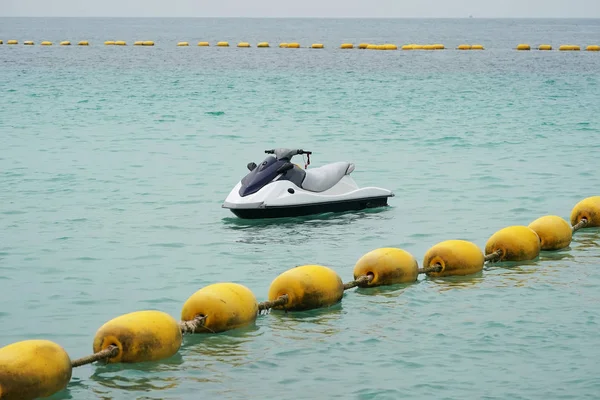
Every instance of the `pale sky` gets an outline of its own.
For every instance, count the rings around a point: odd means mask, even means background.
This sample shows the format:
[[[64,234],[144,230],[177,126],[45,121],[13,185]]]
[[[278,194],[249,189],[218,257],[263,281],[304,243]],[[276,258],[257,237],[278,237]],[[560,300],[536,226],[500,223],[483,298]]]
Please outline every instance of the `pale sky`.
[[[46,16],[50,17],[69,16],[104,17],[401,17],[467,17],[471,15],[484,18],[600,18],[600,0],[408,0],[297,0],[293,1],[279,0],[96,0],[0,0],[0,17],[19,16]]]

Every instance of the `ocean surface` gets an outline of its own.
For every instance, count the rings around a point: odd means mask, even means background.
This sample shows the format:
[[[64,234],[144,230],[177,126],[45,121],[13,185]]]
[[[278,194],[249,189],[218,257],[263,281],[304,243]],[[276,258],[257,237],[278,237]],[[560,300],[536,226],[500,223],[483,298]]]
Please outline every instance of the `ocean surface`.
[[[106,321],[129,312],[156,308],[178,319],[186,298],[215,281],[245,284],[263,302],[274,277],[295,266],[314,263],[331,267],[348,283],[357,259],[375,248],[393,246],[411,252],[421,264],[427,249],[449,238],[471,240],[483,249],[491,234],[509,225],[525,225],[549,213],[567,219],[578,200],[600,194],[600,74],[600,52],[514,51],[516,45],[600,44],[600,20],[164,19],[76,19],[0,18],[0,40],[19,39],[19,46],[0,46],[0,346],[27,339],[49,339],[62,345],[73,359],[91,354],[95,332]],[[282,399],[574,399],[597,398],[600,388],[597,366],[600,355],[600,231],[592,228],[577,232],[569,249],[542,253],[538,260],[515,264],[492,264],[475,276],[441,279],[420,278],[416,284],[347,291],[338,306],[317,311],[260,315],[255,326],[221,334],[186,336],[178,355],[163,361],[129,365],[89,365],[75,369],[70,385],[52,399]],[[336,161],[351,161],[357,166],[352,175],[360,186],[381,186],[396,193],[387,209],[263,222],[243,222],[220,205],[246,170],[248,161],[260,162],[273,146],[313,150],[310,168]],[[445,44],[448,50],[431,52],[339,50],[343,42]],[[325,44],[325,49],[278,49],[278,43]],[[58,47],[61,40],[90,40],[90,47]],[[460,43],[484,44],[486,51],[455,51]],[[132,47],[134,40],[155,40],[155,47]],[[126,40],[128,47],[103,46],[104,40]],[[254,48],[259,41],[270,41],[272,49]],[[235,48],[239,41],[251,42],[253,49]],[[212,48],[196,47],[200,40],[211,41]],[[230,41],[231,48],[214,47],[221,40]],[[43,39],[55,42],[53,47],[38,46]],[[190,41],[190,47],[175,47],[178,41]],[[35,46],[22,46],[23,40],[34,40]]]

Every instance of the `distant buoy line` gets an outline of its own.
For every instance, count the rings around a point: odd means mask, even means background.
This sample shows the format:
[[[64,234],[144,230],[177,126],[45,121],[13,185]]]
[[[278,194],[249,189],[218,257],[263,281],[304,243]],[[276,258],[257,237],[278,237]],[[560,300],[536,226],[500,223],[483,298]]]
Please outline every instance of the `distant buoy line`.
[[[24,340],[0,348],[0,397],[7,400],[16,399],[26,400],[50,396],[66,388],[71,379],[73,368],[99,361],[106,363],[136,363],[161,360],[172,356],[178,352],[182,344],[184,334],[214,334],[252,325],[259,315],[275,310],[290,312],[330,307],[342,300],[344,292],[356,287],[367,288],[417,282],[420,273],[430,277],[466,276],[482,272],[485,262],[518,262],[538,259],[541,251],[565,250],[570,246],[574,233],[584,228],[600,227],[600,195],[580,200],[571,210],[570,223],[556,215],[543,216],[526,225],[508,226],[494,233],[488,240],[483,251],[474,243],[464,240],[447,240],[436,244],[425,253],[421,269],[416,258],[406,250],[390,247],[371,250],[358,259],[353,269],[353,280],[345,284],[337,273],[327,266],[312,264],[297,266],[282,273],[272,281],[268,293],[268,300],[259,303],[253,292],[244,285],[230,282],[217,282],[201,288],[189,297],[183,305],[179,322],[169,314],[158,310],[143,310],[128,313],[109,320],[97,330],[92,345],[93,354],[73,360],[62,346],[50,340]]]
[[[448,48],[443,44],[406,44],[399,46],[392,43],[361,43],[357,44],[351,43],[343,43],[335,48],[346,50],[356,49],[363,50],[402,50],[406,51],[411,50],[445,50]],[[322,43],[314,43],[303,46],[297,42],[283,42],[278,45],[272,47],[296,49],[300,48],[319,49],[324,49],[328,46]],[[513,49],[520,51],[529,51],[533,49],[541,51],[550,51],[555,48],[549,44],[541,44],[536,47],[526,43],[519,43]],[[238,48],[271,48],[270,42],[259,42],[254,46],[249,42],[242,41],[234,45]],[[467,44],[463,43],[456,46],[455,50],[486,50],[485,46],[481,44]],[[573,44],[563,44],[558,47],[557,51],[581,51],[581,46]],[[127,42],[123,40],[108,40],[102,43],[106,46],[127,46]],[[154,41],[147,40],[145,41],[134,41],[133,46],[156,46]],[[585,51],[600,52],[600,45],[590,44],[585,47]],[[216,47],[231,47],[228,41],[219,41],[213,44]],[[180,41],[173,44],[177,47],[188,47],[191,45],[189,41]],[[210,41],[198,41],[196,47],[211,47]],[[77,46],[91,46],[90,42],[86,40],[78,41]],[[7,45],[18,45],[20,41],[13,39],[5,41]],[[25,40],[22,45],[35,46],[34,41],[29,40]],[[51,46],[54,44],[50,41],[42,41],[39,45],[46,46]],[[70,46],[71,42],[67,40],[59,42],[61,46]],[[0,46],[4,43],[1,39]]]

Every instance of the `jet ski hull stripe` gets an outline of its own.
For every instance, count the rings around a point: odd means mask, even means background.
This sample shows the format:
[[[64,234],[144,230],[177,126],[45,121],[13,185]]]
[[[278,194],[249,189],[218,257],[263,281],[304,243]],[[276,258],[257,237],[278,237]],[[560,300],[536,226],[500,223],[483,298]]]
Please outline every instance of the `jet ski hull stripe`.
[[[387,200],[389,196],[376,197],[356,199],[331,202],[316,203],[303,205],[279,206],[259,208],[232,208],[230,209],[237,217],[245,219],[279,218],[290,217],[294,217],[333,212],[340,212],[361,210],[369,208],[383,207],[388,205]]]

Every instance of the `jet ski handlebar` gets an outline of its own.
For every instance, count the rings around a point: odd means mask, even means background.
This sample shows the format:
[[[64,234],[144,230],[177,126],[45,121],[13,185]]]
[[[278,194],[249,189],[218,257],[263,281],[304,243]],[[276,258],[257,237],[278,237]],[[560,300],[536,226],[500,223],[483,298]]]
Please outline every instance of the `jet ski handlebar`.
[[[267,154],[274,154],[277,158],[278,159],[284,159],[282,158],[291,159],[293,156],[298,155],[304,155],[302,154],[311,155],[313,151],[307,151],[300,149],[293,149],[277,148],[279,149],[275,149],[265,150],[266,155]]]

